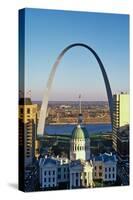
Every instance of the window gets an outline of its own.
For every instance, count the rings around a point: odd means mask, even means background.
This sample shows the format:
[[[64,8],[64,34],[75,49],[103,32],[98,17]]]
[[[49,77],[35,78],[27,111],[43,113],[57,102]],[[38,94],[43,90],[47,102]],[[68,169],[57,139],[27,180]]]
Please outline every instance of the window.
[[[111,170],[111,168],[109,168],[109,173]]]
[[[45,177],[47,173],[46,174],[46,170],[44,173]]]
[[[78,173],[76,173],[76,177],[78,177]]]
[[[113,173],[115,170],[114,166],[112,169]]]
[[[58,168],[58,172],[61,172],[61,168]]]
[[[87,185],[87,179],[85,179],[85,185]]]
[[[76,180],[76,186],[78,186],[78,180]]]
[[[58,179],[61,179],[61,175],[58,175]]]
[[[109,180],[111,178],[111,174],[109,174]]]
[[[113,179],[115,177],[114,173],[113,175],[112,173]]]
[[[23,114],[23,108],[20,109],[20,114]]]
[[[107,172],[107,168],[105,168],[105,172]]]
[[[66,175],[64,173],[64,179],[66,179]]]
[[[53,178],[53,182],[55,182],[55,178]]]
[[[30,108],[27,108],[27,114],[30,114]]]
[[[102,173],[99,173],[100,178],[102,175]]]
[[[95,171],[97,169],[96,165],[95,167]]]
[[[55,171],[53,171],[53,175],[55,175]]]
[[[51,172],[49,170],[49,175],[51,175]]]
[[[51,180],[51,178],[49,178],[49,183]]]
[[[102,170],[102,166],[99,166],[99,169]]]
[[[46,182],[46,178],[44,178],[44,182]]]
[[[66,168],[64,168],[64,173],[66,170]]]
[[[95,171],[95,177],[97,175]]]
[[[107,174],[105,174],[105,179],[107,179]]]

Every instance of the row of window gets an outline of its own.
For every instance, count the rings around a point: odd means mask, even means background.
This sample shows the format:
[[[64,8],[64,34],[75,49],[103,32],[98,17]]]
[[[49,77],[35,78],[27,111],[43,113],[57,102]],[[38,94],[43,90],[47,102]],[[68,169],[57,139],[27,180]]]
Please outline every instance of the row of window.
[[[54,177],[52,178],[44,178],[44,183],[49,182],[55,182],[55,178]]]
[[[89,147],[85,146],[74,146],[73,148],[73,152],[74,151],[87,150],[88,150]]]
[[[44,171],[44,176],[50,175],[48,176],[55,175],[55,171]],[[64,174],[64,179],[69,178],[69,174]],[[59,173],[58,178],[59,179],[61,179],[61,175]],[[65,171],[68,169],[64,168],[64,172]]]
[[[55,175],[55,171],[44,171],[44,175],[46,176],[47,175]]]
[[[109,166],[109,168],[105,168],[105,172],[109,171],[109,172],[113,171],[114,172],[115,171],[115,167],[110,168]]]
[[[79,150],[77,151],[81,150],[85,150],[85,147],[83,146],[74,146],[73,150],[75,151]]]
[[[52,187],[56,187],[56,184],[47,184],[49,185],[44,184],[44,187],[51,188]]]
[[[20,114],[23,114],[24,113],[24,109],[22,108],[20,108]],[[26,113],[29,114],[30,114],[30,110],[31,112],[30,108],[27,108]]]
[[[113,171],[114,172],[115,171],[115,167],[110,168],[112,167],[106,168],[105,166],[105,172],[109,171],[109,172]],[[100,169],[98,170],[102,170],[102,166],[95,166],[95,170]]]
[[[75,186],[77,187],[81,185],[82,185],[82,181],[81,178],[79,182],[79,179],[76,179],[76,184],[74,184],[73,182],[72,187],[76,187]],[[88,186],[87,185],[87,179],[84,179],[84,185]]]
[[[64,172],[68,172],[69,170],[69,168],[64,168]],[[58,168],[58,172],[61,172],[61,168]]]
[[[114,179],[115,178],[115,174],[105,174],[105,179],[112,179],[113,178]]]
[[[69,178],[69,174],[64,174],[63,177],[65,179]],[[59,173],[58,178],[59,181],[61,179],[61,175]]]
[[[105,174],[105,179],[109,179],[113,178],[114,179],[115,178],[115,174]],[[98,172],[99,177],[102,177],[103,174],[100,172],[99,174]],[[96,174],[95,172],[95,177],[97,177],[97,172]],[[112,176],[111,177],[111,175],[112,175]]]
[[[81,174],[85,176],[84,177],[88,175],[90,173],[86,172],[82,172],[84,173],[72,173],[72,176],[76,175],[77,179],[80,175],[81,177]]]
[[[98,173],[99,177],[102,177],[102,173],[100,172]],[[96,178],[97,174],[95,171],[95,176]]]
[[[96,169],[102,170],[102,166],[95,166],[95,170],[98,170]]]

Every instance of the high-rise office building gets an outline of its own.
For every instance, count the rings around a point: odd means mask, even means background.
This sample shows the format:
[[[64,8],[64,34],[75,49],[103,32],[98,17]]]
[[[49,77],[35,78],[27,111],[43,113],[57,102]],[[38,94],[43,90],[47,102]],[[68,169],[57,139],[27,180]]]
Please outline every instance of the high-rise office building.
[[[23,157],[23,159],[24,167],[28,167],[27,166],[32,164],[35,156],[35,144],[37,128],[37,104],[32,104],[32,103],[30,98],[21,98],[19,102],[19,153],[20,153],[19,155]]]
[[[116,152],[117,152],[117,147],[118,135],[119,131],[122,126],[130,124],[129,123],[129,94],[125,93],[120,93],[122,94],[117,94],[113,95],[113,137],[112,135],[113,143],[113,147]]]
[[[117,149],[119,160],[124,161],[129,161],[129,125],[124,125],[126,126],[122,126],[119,131],[118,135],[117,144]]]

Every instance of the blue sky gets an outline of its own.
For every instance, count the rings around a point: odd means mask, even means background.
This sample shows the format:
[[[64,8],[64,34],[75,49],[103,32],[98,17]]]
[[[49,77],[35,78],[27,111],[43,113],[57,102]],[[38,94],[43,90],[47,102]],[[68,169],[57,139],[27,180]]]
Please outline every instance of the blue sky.
[[[26,30],[25,34],[26,38],[26,56],[25,60],[26,72],[26,90],[31,89],[32,93],[32,100],[42,100],[45,86],[51,69],[59,53],[67,46],[72,43],[82,42],[92,47],[97,52],[103,63],[107,73],[113,93],[118,93],[121,91],[129,92],[129,15],[111,14],[104,14],[81,12],[61,11],[37,9],[26,9],[26,25],[25,23]],[[85,100],[93,101],[107,100],[106,92],[101,72],[97,63],[93,55],[85,49],[81,47],[77,47],[70,50],[66,53],[57,70],[50,95],[50,100],[77,100],[79,94],[82,94],[82,99]]]

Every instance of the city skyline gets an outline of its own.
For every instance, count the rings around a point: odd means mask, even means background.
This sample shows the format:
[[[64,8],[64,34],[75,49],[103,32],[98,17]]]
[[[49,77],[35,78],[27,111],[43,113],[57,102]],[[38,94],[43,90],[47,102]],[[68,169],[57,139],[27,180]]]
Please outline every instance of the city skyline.
[[[25,63],[26,69],[26,89],[33,91],[31,96],[33,100],[42,100],[44,90],[51,68],[57,57],[64,47],[72,42],[84,42],[94,48],[100,57],[103,63],[109,79],[112,90],[112,93],[129,92],[129,73],[128,69],[129,65],[128,57],[129,57],[128,31],[129,15],[111,14],[88,13],[65,11],[55,11],[45,10],[45,13],[42,9],[37,10],[33,9],[26,9],[26,36],[25,40],[26,48],[25,47],[26,53]],[[92,55],[82,48],[78,48],[72,50],[65,55],[56,73],[50,97],[50,101],[65,100],[77,100],[79,94],[81,92],[83,101],[107,101],[106,92],[101,72],[99,72],[98,65]],[[56,21],[53,19],[56,14]],[[48,25],[49,22],[49,28],[45,29]],[[117,78],[121,75],[121,79]],[[36,15],[38,11],[39,15]],[[118,37],[120,33],[121,37]],[[88,24],[88,27],[85,25]]]
[[[107,187],[129,185],[130,158],[129,151],[130,136],[129,97],[129,72],[128,67],[129,57],[129,43],[128,30],[129,16],[127,15],[88,13],[59,11],[35,9],[23,9],[19,11],[19,189],[26,192],[69,189]]]

